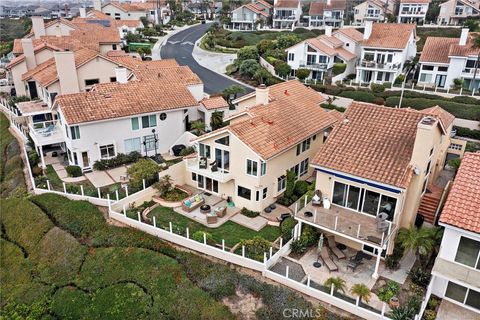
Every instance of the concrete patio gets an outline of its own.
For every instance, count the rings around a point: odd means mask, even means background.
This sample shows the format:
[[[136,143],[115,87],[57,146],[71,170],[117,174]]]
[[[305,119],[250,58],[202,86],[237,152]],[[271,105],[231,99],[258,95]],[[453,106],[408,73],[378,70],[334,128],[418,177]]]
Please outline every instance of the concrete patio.
[[[85,175],[90,182],[97,188],[98,188],[114,184],[116,182],[112,179],[113,178],[106,173],[108,172],[102,171],[93,171],[91,172],[85,174]]]
[[[470,320],[480,320],[480,314],[469,310],[451,302],[443,299],[438,310],[436,320],[451,320],[455,319]]]

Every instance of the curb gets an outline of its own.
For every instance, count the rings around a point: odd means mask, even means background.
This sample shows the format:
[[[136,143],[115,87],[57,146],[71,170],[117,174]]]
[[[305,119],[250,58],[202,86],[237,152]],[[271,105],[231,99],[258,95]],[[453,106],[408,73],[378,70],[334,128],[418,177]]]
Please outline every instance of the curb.
[[[198,25],[201,23],[195,23],[197,24],[190,25],[184,28],[182,27],[176,30],[174,30],[163,37],[162,38],[162,39],[156,42],[153,48],[154,50],[158,43],[158,52],[159,60],[162,60],[161,54],[161,50],[162,48],[165,44],[168,39],[172,36],[180,32],[188,29],[191,27],[193,27]]]

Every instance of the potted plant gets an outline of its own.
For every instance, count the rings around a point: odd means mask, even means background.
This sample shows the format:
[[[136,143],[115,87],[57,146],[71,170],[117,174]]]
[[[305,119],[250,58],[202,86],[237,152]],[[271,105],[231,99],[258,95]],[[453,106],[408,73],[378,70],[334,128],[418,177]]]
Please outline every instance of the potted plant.
[[[395,296],[394,296],[390,298],[389,303],[390,308],[395,309],[393,308],[398,308],[400,306],[399,299]]]

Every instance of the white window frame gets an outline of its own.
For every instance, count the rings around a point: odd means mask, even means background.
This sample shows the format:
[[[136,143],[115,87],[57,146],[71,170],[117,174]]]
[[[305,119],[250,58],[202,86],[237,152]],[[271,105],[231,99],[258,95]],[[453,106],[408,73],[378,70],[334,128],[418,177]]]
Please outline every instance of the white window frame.
[[[117,153],[116,151],[116,147],[114,143],[109,143],[111,144],[102,145],[98,147],[100,156],[100,159],[110,159],[115,157]],[[108,150],[111,146],[113,149],[113,155],[108,155],[107,157],[103,157],[102,154],[102,148],[107,148],[107,153],[109,153]]]
[[[247,175],[252,176],[258,177],[258,162],[254,160],[248,159],[247,157],[246,162],[246,167],[245,171]],[[249,161],[251,164],[251,171],[250,173],[248,169],[249,167]]]

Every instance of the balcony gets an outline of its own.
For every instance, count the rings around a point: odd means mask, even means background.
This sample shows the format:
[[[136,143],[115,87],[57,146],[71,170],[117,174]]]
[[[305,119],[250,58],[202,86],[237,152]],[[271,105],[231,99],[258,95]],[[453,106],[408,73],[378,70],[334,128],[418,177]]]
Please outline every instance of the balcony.
[[[206,162],[206,166],[200,166],[200,162],[198,157],[194,158],[186,159],[187,168],[190,172],[198,174],[218,181],[221,183],[225,183],[232,179],[233,177],[230,171],[225,170],[212,165],[211,160]]]
[[[380,19],[381,17],[381,15],[379,14],[372,14],[366,13],[364,16],[365,19]]]
[[[476,68],[478,69],[476,71],[475,68],[464,68],[466,69],[462,70],[462,76],[465,77],[469,78],[474,76],[475,73],[476,78],[480,76],[480,68]]]
[[[274,15],[273,19],[276,20],[292,21],[296,20],[296,17],[294,15],[290,16],[286,16],[280,15],[276,14],[278,15]]]
[[[319,70],[323,71],[327,70],[328,66],[328,64],[326,63],[305,63],[304,61],[300,61],[299,65],[301,69],[302,68],[313,70]]]
[[[332,204],[328,210],[322,206],[313,206],[310,202],[303,208],[295,213],[295,218],[332,233],[349,238],[355,241],[364,243],[377,248],[383,247],[390,237],[395,232],[396,226],[391,222],[385,220],[381,229],[379,228],[377,218]]]
[[[391,63],[379,63],[372,61],[363,60],[358,62],[357,63],[357,67],[372,69],[387,70],[395,71],[400,70],[401,66],[401,63],[395,63],[397,64]]]
[[[423,16],[427,13],[424,11],[401,11],[400,15],[417,16]]]
[[[51,120],[53,121],[38,122],[29,124],[29,132],[34,142],[38,146],[54,144],[64,142],[64,137],[60,127],[57,120]]]

